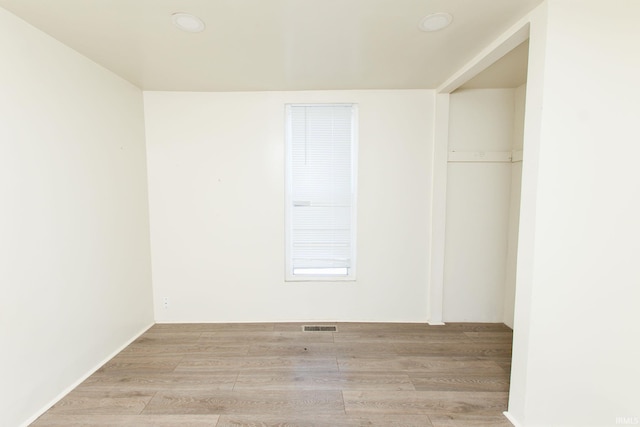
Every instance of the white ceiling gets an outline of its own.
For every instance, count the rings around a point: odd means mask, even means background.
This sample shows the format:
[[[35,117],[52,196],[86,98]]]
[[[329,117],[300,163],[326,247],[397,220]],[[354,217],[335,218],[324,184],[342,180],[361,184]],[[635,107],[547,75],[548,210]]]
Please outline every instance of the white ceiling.
[[[542,0],[0,0],[0,5],[86,56],[146,90],[216,91],[365,89],[398,89],[435,88]],[[205,21],[207,28],[203,33],[191,34],[180,31],[171,24],[171,14],[178,11],[192,13]],[[424,33],[417,28],[424,15],[441,11],[452,13],[454,18],[450,28],[434,33]],[[496,85],[497,79],[489,77],[490,87]]]

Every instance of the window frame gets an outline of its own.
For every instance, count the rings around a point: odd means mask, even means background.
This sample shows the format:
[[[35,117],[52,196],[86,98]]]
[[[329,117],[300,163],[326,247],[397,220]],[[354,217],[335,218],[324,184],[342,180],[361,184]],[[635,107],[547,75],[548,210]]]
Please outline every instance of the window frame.
[[[285,108],[285,241],[285,282],[351,282],[356,281],[357,263],[357,224],[358,154],[358,104],[354,103],[286,103]],[[293,166],[292,131],[291,107],[319,107],[351,106],[351,180],[350,233],[350,264],[348,274],[344,275],[293,275],[293,225],[292,221],[293,211]]]

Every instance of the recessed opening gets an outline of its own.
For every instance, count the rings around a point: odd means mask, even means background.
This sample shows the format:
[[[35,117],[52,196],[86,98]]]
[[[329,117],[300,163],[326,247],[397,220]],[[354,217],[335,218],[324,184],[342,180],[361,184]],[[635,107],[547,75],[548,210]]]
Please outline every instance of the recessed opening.
[[[181,30],[186,32],[195,33],[201,32],[205,30],[205,25],[203,21],[199,18],[193,15],[186,13],[179,12],[172,14],[172,21],[175,26]]]
[[[433,32],[441,30],[445,28],[450,25],[453,19],[452,15],[448,13],[440,12],[431,14],[423,18],[419,25],[420,30],[427,32]]]
[[[307,325],[303,326],[303,331],[306,332],[337,332],[337,328],[336,326],[316,325]]]

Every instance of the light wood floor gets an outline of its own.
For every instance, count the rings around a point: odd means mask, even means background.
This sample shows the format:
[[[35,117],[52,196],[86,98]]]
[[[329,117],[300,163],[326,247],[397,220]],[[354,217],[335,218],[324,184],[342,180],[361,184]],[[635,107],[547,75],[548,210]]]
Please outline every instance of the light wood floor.
[[[32,426],[194,426],[309,426],[344,427],[349,426],[506,427],[511,425],[502,414],[507,406],[512,337],[511,329],[499,324],[450,324],[446,325],[337,323],[338,332],[302,332],[300,324],[159,324],[154,326],[38,419]]]

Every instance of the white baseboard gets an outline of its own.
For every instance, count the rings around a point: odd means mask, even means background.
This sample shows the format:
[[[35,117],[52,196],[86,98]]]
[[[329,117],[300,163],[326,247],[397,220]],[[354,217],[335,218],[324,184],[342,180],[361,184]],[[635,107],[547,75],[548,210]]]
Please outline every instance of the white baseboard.
[[[104,359],[73,383],[65,389],[35,414],[26,420],[20,427],[27,427],[63,398],[100,368],[148,330],[148,329],[155,324],[152,322],[136,334],[130,339]]]
[[[446,324],[443,322],[435,322],[427,321],[428,325],[433,326],[442,326]]]
[[[514,427],[522,427],[522,423],[521,425],[508,411],[504,411],[503,414]]]

